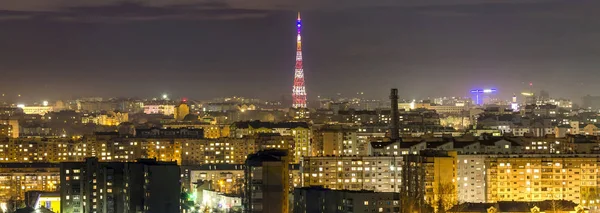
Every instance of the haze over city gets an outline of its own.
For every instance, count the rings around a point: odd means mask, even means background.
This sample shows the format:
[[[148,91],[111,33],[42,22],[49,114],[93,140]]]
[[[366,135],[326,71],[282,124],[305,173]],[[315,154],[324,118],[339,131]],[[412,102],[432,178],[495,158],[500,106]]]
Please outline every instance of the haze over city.
[[[547,90],[554,96],[580,101],[581,96],[600,90],[595,81],[599,76],[600,44],[597,40],[600,30],[600,17],[596,10],[600,5],[598,1],[517,0],[513,1],[358,1],[283,1],[267,0],[245,1],[230,0],[218,1],[59,1],[31,0],[0,2],[0,45],[2,49],[0,56],[0,92],[22,94],[24,100],[69,98],[81,96],[128,97],[156,97],[165,92],[177,97],[204,99],[234,95],[267,99],[278,99],[291,94],[295,51],[293,22],[297,11],[303,11],[303,46],[306,86],[309,102],[319,96],[333,96],[338,93],[349,96],[362,91],[366,97],[385,99],[389,88],[398,87],[401,98],[416,99],[436,96],[467,96],[470,89],[497,87],[499,97],[507,98],[528,88],[531,81],[535,90]]]
[[[0,213],[349,213],[353,212],[434,213],[600,213],[600,62],[600,0],[131,0],[22,0],[0,2],[0,198]]]

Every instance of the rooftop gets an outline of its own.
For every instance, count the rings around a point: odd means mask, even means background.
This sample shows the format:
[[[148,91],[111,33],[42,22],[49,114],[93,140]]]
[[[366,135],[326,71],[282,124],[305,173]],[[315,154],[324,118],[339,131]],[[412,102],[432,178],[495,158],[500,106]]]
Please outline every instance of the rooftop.
[[[309,124],[306,122],[264,122],[256,120],[254,121],[248,121],[236,122],[232,125],[236,128],[242,129],[247,128],[255,128],[253,129],[262,128],[267,128],[271,129],[280,128],[309,128]]]

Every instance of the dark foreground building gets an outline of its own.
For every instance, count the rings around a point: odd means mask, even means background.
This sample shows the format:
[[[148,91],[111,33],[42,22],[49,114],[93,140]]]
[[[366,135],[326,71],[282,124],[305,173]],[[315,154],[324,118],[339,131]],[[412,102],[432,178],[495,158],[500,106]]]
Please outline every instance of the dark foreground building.
[[[266,150],[253,154],[249,155],[246,161],[245,176],[245,191],[244,204],[245,212],[256,213],[288,213],[288,197],[290,186],[290,177],[289,168],[290,158],[287,150]]]
[[[174,162],[160,162],[150,159],[142,159],[135,162],[98,162],[98,158],[87,158],[85,162],[61,162],[60,179],[61,212],[84,213],[155,213],[180,212],[180,167]]]
[[[310,213],[317,212],[326,213],[349,212],[400,212],[400,193],[390,192],[359,191],[343,190],[334,190],[317,187],[306,187],[304,188],[298,188],[294,189],[294,213]]]

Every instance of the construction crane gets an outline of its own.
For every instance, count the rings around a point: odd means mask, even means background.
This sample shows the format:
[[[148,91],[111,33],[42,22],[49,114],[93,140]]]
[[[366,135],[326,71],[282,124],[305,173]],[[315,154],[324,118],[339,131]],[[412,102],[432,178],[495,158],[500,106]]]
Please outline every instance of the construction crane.
[[[498,91],[495,89],[475,89],[470,91],[473,95],[474,93],[476,98],[475,103],[477,105],[482,105],[482,99],[480,97],[481,95],[486,94],[496,93]]]

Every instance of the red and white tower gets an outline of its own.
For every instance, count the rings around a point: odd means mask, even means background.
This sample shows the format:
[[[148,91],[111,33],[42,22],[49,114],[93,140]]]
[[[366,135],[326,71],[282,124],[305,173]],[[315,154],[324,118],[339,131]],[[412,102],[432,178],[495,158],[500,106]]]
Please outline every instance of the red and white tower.
[[[297,24],[297,46],[296,59],[295,70],[293,90],[292,97],[293,95],[293,108],[306,108],[306,94],[304,78],[303,65],[302,53],[301,34],[301,29],[302,25],[301,20],[300,13],[298,13]]]

